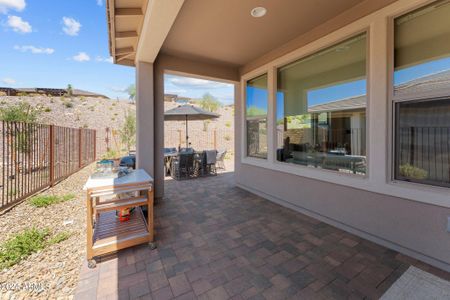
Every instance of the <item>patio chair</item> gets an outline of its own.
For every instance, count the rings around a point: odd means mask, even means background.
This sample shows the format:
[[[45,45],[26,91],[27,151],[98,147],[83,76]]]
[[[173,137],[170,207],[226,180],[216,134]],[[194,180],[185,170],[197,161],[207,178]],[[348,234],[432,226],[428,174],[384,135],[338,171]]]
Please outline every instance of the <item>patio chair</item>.
[[[194,168],[194,153],[181,153],[173,159],[171,169],[171,175],[174,179],[178,180],[182,179],[186,179],[190,178],[193,174]]]
[[[206,160],[206,170],[205,175],[216,175],[216,165],[217,151],[215,150],[207,150],[203,152],[205,152]]]
[[[217,169],[221,169],[225,170],[225,168],[224,159],[227,152],[226,150],[222,150],[217,153],[216,160],[216,167]]]

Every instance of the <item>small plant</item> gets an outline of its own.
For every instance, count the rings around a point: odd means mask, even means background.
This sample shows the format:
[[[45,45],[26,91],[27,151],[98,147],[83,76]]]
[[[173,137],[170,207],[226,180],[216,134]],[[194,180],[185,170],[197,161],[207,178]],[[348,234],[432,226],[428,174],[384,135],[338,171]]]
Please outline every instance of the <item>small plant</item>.
[[[46,107],[44,110],[44,112],[48,112],[47,113],[52,111],[53,110],[49,107]]]
[[[111,107],[109,107],[109,110],[112,111],[114,109]]]
[[[413,166],[409,164],[404,164],[399,167],[400,171],[400,175],[408,178],[417,179],[426,179],[428,175],[427,171],[423,169]]]
[[[63,103],[66,108],[72,108],[74,106],[72,102],[70,101],[66,101]]]
[[[85,124],[84,123],[83,128],[87,129],[89,127],[87,126],[89,125]]]
[[[42,230],[42,229],[31,228],[24,231],[16,235],[9,239],[0,246],[0,269],[7,268],[12,266],[19,262],[33,253],[37,252],[45,247],[45,240],[49,234],[49,231],[46,229]]]
[[[230,128],[231,126],[231,121],[227,121],[225,124],[226,127]]]
[[[225,135],[224,138],[226,141],[230,141],[231,139],[232,138],[228,135]]]
[[[51,237],[49,229],[39,229],[32,227],[34,228],[27,229],[15,235],[0,245],[0,269],[8,268],[18,263],[32,254],[41,250],[48,246],[56,244],[68,239],[72,235],[68,232],[61,232]]]
[[[72,97],[73,93],[73,88],[71,84],[68,84],[67,87],[66,91],[68,95],[68,96]]]
[[[75,198],[75,195],[71,194],[67,194],[62,196],[48,195],[41,195],[35,196],[30,199],[30,204],[34,206],[39,208],[42,207],[46,207],[50,205],[67,201],[71,200]]]
[[[86,100],[87,99],[83,96],[81,96],[80,99],[81,102],[85,102]]]
[[[124,123],[119,133],[121,141],[124,145],[126,145],[127,150],[130,151],[133,146],[135,145],[136,141],[136,116],[130,110],[126,112],[125,117]]]
[[[115,159],[119,157],[120,156],[118,151],[116,151],[111,149],[109,150],[104,154],[103,153],[102,159]]]
[[[113,107],[117,105],[117,103],[113,102],[112,105]]]
[[[48,242],[49,245],[57,244],[68,239],[71,235],[69,232],[63,231],[65,232],[62,232],[58,233],[49,239]]]

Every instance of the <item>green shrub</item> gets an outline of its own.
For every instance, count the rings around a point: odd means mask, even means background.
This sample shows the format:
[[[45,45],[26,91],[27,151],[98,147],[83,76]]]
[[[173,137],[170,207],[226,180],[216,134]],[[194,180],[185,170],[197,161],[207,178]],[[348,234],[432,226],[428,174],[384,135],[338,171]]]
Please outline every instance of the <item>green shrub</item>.
[[[36,122],[38,118],[41,111],[38,107],[34,107],[29,104],[25,102],[19,102],[17,104],[5,107],[0,107],[0,120],[6,121],[19,122],[25,122],[32,123]]]
[[[44,248],[45,246],[45,240],[49,233],[47,229],[43,230],[32,228],[24,231],[16,235],[9,239],[0,246],[0,269],[10,267],[14,265],[30,255]]]
[[[228,135],[224,136],[224,138],[226,141],[230,141],[231,139],[232,138]]]
[[[46,112],[50,112],[53,110],[51,108],[47,107],[43,110]]]
[[[400,171],[400,175],[408,178],[417,179],[426,179],[428,175],[427,171],[423,169],[416,167],[413,166],[409,164],[404,164],[399,167]]]
[[[229,128],[230,126],[231,128],[231,121],[227,121],[225,124],[225,126]]]
[[[32,197],[29,201],[31,205],[35,206],[36,207],[46,207],[50,205],[67,201],[71,200],[75,198],[75,195],[71,194],[67,194],[62,196],[48,195],[40,195]]]

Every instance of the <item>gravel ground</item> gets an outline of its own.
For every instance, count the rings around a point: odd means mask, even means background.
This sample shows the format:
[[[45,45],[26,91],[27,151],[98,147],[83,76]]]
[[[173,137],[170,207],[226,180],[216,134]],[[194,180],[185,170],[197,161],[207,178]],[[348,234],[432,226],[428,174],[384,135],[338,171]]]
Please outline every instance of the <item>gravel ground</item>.
[[[32,255],[9,269],[0,270],[0,299],[70,299],[75,291],[77,284],[80,267],[85,254],[85,233],[86,229],[85,196],[82,188],[89,175],[93,172],[95,164],[92,164],[41,194],[56,195],[75,194],[76,198],[69,201],[49,206],[45,208],[36,208],[28,204],[28,200],[23,202],[8,212],[0,216],[0,244],[16,233],[34,226],[38,228],[49,228],[52,234],[64,231],[71,233],[69,239],[48,247]],[[27,291],[27,287],[32,287],[33,284],[42,285],[43,290],[39,292],[31,289]]]

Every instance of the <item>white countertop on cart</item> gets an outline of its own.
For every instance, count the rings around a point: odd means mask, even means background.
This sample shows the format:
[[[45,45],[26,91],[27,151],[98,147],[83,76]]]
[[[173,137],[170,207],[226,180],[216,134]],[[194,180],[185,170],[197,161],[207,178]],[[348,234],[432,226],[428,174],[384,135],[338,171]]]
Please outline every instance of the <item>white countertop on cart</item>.
[[[83,188],[85,190],[93,188],[105,187],[110,186],[117,186],[130,184],[141,183],[153,183],[153,179],[144,169],[138,169],[133,171],[125,176],[118,178],[93,178],[90,176]]]

